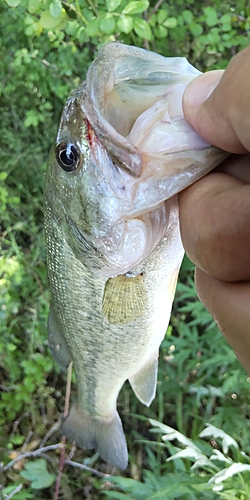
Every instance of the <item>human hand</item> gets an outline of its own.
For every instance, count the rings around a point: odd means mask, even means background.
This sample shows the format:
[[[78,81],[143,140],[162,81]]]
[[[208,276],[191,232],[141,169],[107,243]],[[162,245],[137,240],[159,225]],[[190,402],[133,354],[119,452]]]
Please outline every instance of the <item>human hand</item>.
[[[214,171],[185,190],[179,196],[181,233],[184,247],[188,256],[196,265],[195,278],[198,296],[213,316],[223,334],[234,349],[238,358],[245,368],[250,374],[250,155],[246,154],[250,151],[250,45],[234,57],[225,71],[212,71],[200,76],[190,83],[184,94],[183,106],[185,117],[202,137],[213,145],[235,154]]]

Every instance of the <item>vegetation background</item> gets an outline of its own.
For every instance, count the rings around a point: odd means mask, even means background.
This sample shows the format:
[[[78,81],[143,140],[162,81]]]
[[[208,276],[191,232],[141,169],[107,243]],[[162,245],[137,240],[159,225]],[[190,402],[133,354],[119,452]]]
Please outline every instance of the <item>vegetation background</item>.
[[[217,329],[213,321],[196,297],[193,280],[193,265],[185,258],[181,273],[171,323],[161,348],[157,397],[148,410],[139,403],[128,385],[123,388],[118,402],[128,441],[130,456],[129,467],[122,475],[102,462],[96,454],[73,448],[71,442],[66,445],[65,457],[70,463],[64,465],[60,486],[56,482],[60,451],[60,434],[49,432],[64,411],[66,380],[52,359],[48,348],[46,326],[49,303],[43,233],[43,179],[49,149],[55,135],[62,107],[68,95],[84,78],[88,67],[100,45],[109,40],[115,40],[153,50],[165,56],[185,56],[202,71],[225,67],[232,56],[250,43],[250,8],[244,0],[235,2],[188,0],[151,1],[99,0],[0,0],[0,46],[1,52],[0,75],[0,147],[1,153],[0,176],[1,242],[0,269],[0,413],[1,441],[0,498],[17,500],[36,499],[94,499],[104,498],[149,500],[172,499],[250,499],[250,380]]]

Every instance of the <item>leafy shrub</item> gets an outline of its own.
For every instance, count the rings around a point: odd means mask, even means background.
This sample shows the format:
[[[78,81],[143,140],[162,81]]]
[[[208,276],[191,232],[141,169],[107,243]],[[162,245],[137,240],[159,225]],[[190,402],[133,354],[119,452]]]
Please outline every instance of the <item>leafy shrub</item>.
[[[172,428],[154,420],[149,420],[153,426],[152,432],[163,433],[162,440],[170,455],[167,459],[168,469],[160,478],[155,476],[153,467],[150,471],[145,471],[144,483],[130,479],[118,477],[110,478],[114,485],[127,494],[111,491],[104,491],[104,497],[119,500],[127,499],[134,500],[160,500],[182,498],[186,500],[192,500],[201,497],[205,500],[214,500],[222,498],[230,500],[235,499],[248,500],[250,492],[250,457],[240,450],[236,441],[223,431],[212,425],[206,424],[206,428],[200,433],[199,440],[194,441]],[[202,440],[210,437],[210,444]]]

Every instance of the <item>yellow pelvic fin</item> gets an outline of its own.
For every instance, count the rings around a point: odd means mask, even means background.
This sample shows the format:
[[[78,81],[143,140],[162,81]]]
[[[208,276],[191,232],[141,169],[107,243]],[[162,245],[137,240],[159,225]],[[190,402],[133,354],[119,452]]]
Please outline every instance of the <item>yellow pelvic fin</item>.
[[[135,277],[128,277],[125,275],[120,275],[116,277],[108,279],[105,286],[102,305],[102,311],[107,321],[114,324],[125,324],[141,317],[144,312],[146,307],[147,297],[143,275],[139,275]]]

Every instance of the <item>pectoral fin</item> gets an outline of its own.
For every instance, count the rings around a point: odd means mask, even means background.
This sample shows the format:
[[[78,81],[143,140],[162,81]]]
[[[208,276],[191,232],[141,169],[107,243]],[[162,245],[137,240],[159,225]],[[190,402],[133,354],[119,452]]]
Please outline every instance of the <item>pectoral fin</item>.
[[[150,405],[155,396],[156,390],[157,379],[158,365],[158,351],[156,355],[150,358],[140,371],[139,371],[129,379],[132,388],[135,394],[140,401],[147,406],[151,406]]]
[[[125,324],[141,317],[145,310],[147,298],[143,276],[139,275],[132,278],[126,277],[126,275],[118,275],[117,277],[108,279],[106,283],[103,297],[102,310],[104,316],[107,321],[112,324]]]
[[[60,326],[56,314],[52,305],[51,305],[49,314],[48,323],[48,334],[49,346],[53,355],[55,359],[63,370],[66,371],[71,361],[71,356]]]

